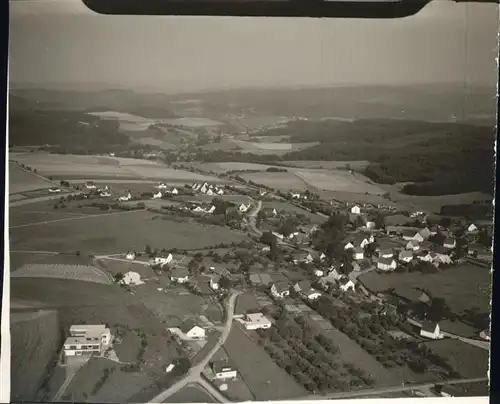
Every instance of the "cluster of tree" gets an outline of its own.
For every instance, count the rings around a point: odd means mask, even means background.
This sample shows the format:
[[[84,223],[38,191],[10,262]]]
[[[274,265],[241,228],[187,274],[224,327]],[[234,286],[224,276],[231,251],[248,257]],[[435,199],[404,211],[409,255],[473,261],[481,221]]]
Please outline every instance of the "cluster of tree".
[[[327,337],[311,326],[306,317],[291,318],[283,311],[274,315],[276,320],[275,324],[271,329],[259,332],[259,342],[275,362],[308,390],[314,392],[346,391],[350,388],[373,384],[373,380],[362,371],[351,365],[342,363],[338,355],[338,347]]]
[[[442,215],[447,216],[464,217],[472,219],[477,218],[491,217],[493,212],[492,201],[479,201],[471,204],[449,205],[445,205],[441,206],[440,213]]]
[[[266,170],[266,172],[287,172],[288,170],[284,168],[272,167],[268,167]]]
[[[338,212],[334,212],[327,221],[324,222],[317,231],[313,234],[311,242],[314,248],[318,251],[323,251],[328,255],[332,256],[339,250],[340,244],[345,235],[345,228],[349,221],[348,217]]]

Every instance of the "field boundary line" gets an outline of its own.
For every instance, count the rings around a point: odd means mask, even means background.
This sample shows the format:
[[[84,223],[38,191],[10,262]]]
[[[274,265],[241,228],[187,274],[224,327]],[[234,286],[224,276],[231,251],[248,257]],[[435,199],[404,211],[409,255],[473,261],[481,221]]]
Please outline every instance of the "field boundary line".
[[[14,226],[10,226],[9,229],[14,229],[18,228],[35,226],[60,222],[66,221],[77,220],[87,219],[91,218],[107,216],[123,214],[128,214],[141,211],[146,211],[146,209],[134,209],[136,210],[123,211],[108,213],[101,214],[89,215],[74,217],[58,219],[53,220],[49,221],[38,222],[20,225]]]

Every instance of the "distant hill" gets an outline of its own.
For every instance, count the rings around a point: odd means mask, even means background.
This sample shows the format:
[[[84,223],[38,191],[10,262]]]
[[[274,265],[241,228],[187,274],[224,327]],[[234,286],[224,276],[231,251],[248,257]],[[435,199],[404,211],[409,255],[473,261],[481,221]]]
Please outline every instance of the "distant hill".
[[[458,120],[480,124],[494,124],[496,117],[496,107],[495,103],[496,87],[465,87],[459,84],[433,84],[431,85],[396,86],[360,86],[281,88],[239,89],[178,95],[176,99],[196,98],[215,110],[225,110],[229,104],[235,104],[242,108],[254,108],[261,112],[283,116],[300,116],[314,119],[327,117],[356,118],[366,119],[373,118],[399,118],[423,121],[448,122],[455,116]]]
[[[142,116],[146,118],[168,119],[177,117],[174,113],[167,108],[170,99],[165,94],[143,94],[128,90],[81,91],[66,91],[35,89],[15,89],[10,91],[9,101],[12,110],[21,110],[28,109],[70,111],[98,112],[107,111],[114,111],[132,114]]]

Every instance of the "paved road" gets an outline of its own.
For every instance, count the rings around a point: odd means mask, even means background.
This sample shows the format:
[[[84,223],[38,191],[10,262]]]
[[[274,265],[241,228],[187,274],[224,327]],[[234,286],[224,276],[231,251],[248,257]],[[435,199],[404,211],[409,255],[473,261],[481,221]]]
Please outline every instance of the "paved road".
[[[80,216],[58,219],[46,221],[31,223],[13,226],[10,226],[9,229],[12,229],[26,227],[30,227],[40,225],[48,224],[66,221],[80,220],[106,216],[117,215],[130,214],[130,213],[143,211],[146,209],[138,209],[136,210],[122,211],[107,213],[90,215]]]
[[[482,378],[460,379],[445,381],[438,381],[430,383],[418,384],[412,384],[404,386],[374,389],[354,392],[335,393],[324,395],[315,395],[295,398],[292,400],[321,400],[332,399],[355,398],[393,393],[432,388],[437,384],[442,385],[448,385],[488,381],[487,377]]]
[[[205,386],[205,384],[209,384],[201,378],[200,374],[226,340],[229,335],[232,326],[235,303],[237,296],[242,292],[233,292],[229,298],[226,309],[227,316],[225,326],[217,343],[207,354],[204,359],[195,366],[193,366],[185,376],[185,377],[152,399],[150,402],[155,403],[159,403],[164,402],[167,398],[181,389],[189,383],[199,383]],[[218,397],[222,396],[220,392],[218,392]],[[213,394],[213,388],[209,391]],[[224,403],[228,400],[224,398]]]

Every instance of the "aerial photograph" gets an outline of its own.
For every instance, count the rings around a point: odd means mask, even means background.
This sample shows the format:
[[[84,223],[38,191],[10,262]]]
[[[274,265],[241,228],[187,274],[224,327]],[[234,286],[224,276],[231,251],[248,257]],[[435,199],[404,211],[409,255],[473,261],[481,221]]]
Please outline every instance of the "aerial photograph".
[[[131,16],[101,15],[87,9],[80,1],[10,1],[8,181],[9,197],[8,219],[10,278],[11,402],[178,403],[225,403],[246,401],[489,396],[490,317],[497,70],[498,5],[434,0],[413,16],[397,19],[346,19]]]

